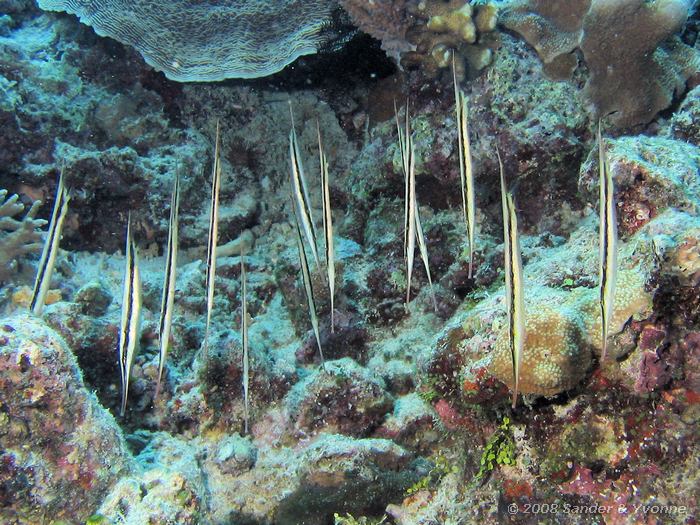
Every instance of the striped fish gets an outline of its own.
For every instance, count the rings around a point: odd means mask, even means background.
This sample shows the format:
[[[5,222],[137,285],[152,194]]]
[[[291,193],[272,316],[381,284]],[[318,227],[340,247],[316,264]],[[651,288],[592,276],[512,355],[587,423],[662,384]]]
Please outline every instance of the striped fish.
[[[406,176],[408,189],[407,214],[407,224],[406,233],[407,237],[406,250],[407,279],[406,300],[406,309],[410,300],[410,292],[414,259],[416,236],[416,208],[414,166],[415,162],[414,157],[414,149],[411,136],[407,134],[404,146],[405,159],[404,164],[407,168]]]
[[[322,197],[323,211],[323,221],[325,241],[325,255],[330,299],[331,317],[331,332],[334,333],[334,303],[335,281],[335,268],[333,234],[333,230],[328,173],[328,162],[323,149],[320,130],[320,126],[317,120],[317,125],[319,148],[319,157],[321,176]]]
[[[180,171],[176,169],[174,185],[171,201],[168,238],[161,306],[159,326],[159,340],[160,346],[158,379],[154,399],[157,399],[160,390],[165,361],[167,357],[172,320],[175,294],[178,247],[180,184]]]
[[[410,132],[410,123],[407,110],[405,127],[402,131],[395,106],[396,120],[400,151],[405,180],[404,253],[407,269],[406,308],[410,300],[410,289],[412,277],[416,239],[418,240],[419,252],[423,261],[429,283],[434,308],[437,312],[437,303],[432,282],[428,259],[427,246],[419,216],[416,193],[415,178],[415,147]]]
[[[241,332],[243,352],[243,364],[242,362],[243,374],[244,416],[244,433],[247,434],[249,426],[249,349],[248,326],[247,294],[246,273],[243,253],[240,260],[241,268],[241,292],[242,314],[241,320],[242,326]]]
[[[312,252],[317,268],[321,267],[317,249],[315,228],[310,206],[310,202],[301,157],[300,151],[294,125],[293,114],[292,115],[292,126],[289,137],[290,152],[291,180],[291,185],[293,200],[293,205],[297,219],[304,237]]]
[[[497,151],[499,165],[504,233],[506,292],[508,316],[508,329],[509,345],[511,353],[514,385],[512,407],[515,408],[519,389],[520,372],[525,336],[522,265],[516,212],[512,193],[506,190],[503,164],[500,155]]]
[[[207,259],[206,280],[205,285],[207,296],[207,313],[204,343],[205,353],[208,346],[208,337],[214,301],[216,262],[216,249],[218,238],[218,219],[221,172],[220,145],[220,128],[219,123],[217,120],[214,158],[212,178],[212,185],[207,252]]]
[[[453,76],[455,93],[456,113],[458,128],[460,175],[462,198],[462,207],[467,230],[469,245],[469,265],[468,276],[471,280],[473,273],[475,228],[475,197],[472,161],[468,128],[468,111],[466,98],[464,92],[458,88],[457,76],[454,66],[454,53],[453,56]]]
[[[407,163],[406,147],[405,145],[410,135],[408,112],[408,100],[406,104],[406,109],[405,138],[400,123],[396,101],[394,101],[395,116],[397,129],[397,133],[405,185],[404,200],[404,239],[403,250],[404,260],[407,261],[408,245],[409,219],[409,209],[410,205],[409,194],[409,180],[408,175],[409,167]]]
[[[599,262],[599,284],[602,337],[602,346],[601,363],[605,361],[607,350],[607,341],[613,312],[617,267],[617,225],[614,195],[614,183],[602,139],[601,126],[599,121],[598,131],[600,188],[599,197],[600,201],[599,206],[600,221],[599,238],[600,253]]]
[[[63,224],[67,212],[70,196],[64,184],[64,171],[61,169],[54,206],[46,240],[39,263],[30,306],[30,310],[36,315],[41,315],[45,304],[46,296],[50,288],[50,284],[60,241]]]
[[[314,298],[314,294],[308,262],[304,248],[303,242],[302,233],[297,220],[296,228],[297,236],[297,241],[303,282],[306,294],[310,318],[313,329],[316,339],[322,364],[325,370],[325,362],[321,345],[319,327]]]
[[[415,187],[415,153],[412,139],[409,141],[410,155],[409,176],[411,181],[410,183],[411,189],[413,214],[415,218],[415,234],[418,241],[419,250],[426,272],[430,290],[431,297],[435,311],[437,312],[438,308],[433,286],[429,264],[426,241],[421,223],[417,201]]]
[[[129,214],[127,226],[126,254],[126,263],[119,345],[119,356],[122,391],[122,400],[120,414],[124,416],[126,408],[130,375],[138,345],[140,334],[141,286],[137,249],[133,239],[131,227],[131,219]]]

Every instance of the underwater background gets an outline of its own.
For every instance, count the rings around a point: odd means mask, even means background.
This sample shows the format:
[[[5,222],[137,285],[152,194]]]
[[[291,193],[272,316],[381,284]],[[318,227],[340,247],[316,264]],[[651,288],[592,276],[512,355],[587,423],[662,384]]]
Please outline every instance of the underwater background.
[[[700,489],[700,19],[697,0],[502,0],[0,0],[0,525],[225,525],[697,524]]]

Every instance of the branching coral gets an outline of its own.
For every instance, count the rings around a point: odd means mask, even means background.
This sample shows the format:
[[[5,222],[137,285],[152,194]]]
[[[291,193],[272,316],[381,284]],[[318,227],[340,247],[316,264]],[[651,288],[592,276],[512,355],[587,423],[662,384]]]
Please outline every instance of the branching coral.
[[[580,49],[589,71],[589,78],[585,87],[585,93],[599,116],[612,115],[611,120],[617,125],[623,127],[647,123],[660,111],[668,107],[674,96],[685,90],[685,82],[697,69],[700,62],[697,51],[671,37],[679,31],[686,19],[689,5],[688,0],[658,0],[651,2],[643,0],[576,0],[518,0],[504,13],[501,20],[504,26],[518,33],[535,48],[544,63],[546,72],[555,79],[570,78],[577,65],[576,49]]]
[[[34,218],[42,202],[36,200],[24,217],[20,219],[15,218],[26,208],[18,200],[18,195],[13,195],[7,199],[7,190],[0,190],[0,281],[6,280],[17,267],[19,258],[29,253],[39,253],[42,248],[42,238],[40,228],[46,224],[46,220]]]

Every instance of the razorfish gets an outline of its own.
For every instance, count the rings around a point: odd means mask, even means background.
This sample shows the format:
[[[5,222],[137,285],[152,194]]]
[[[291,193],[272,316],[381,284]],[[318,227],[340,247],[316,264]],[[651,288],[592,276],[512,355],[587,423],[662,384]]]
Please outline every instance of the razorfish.
[[[127,403],[128,389],[131,371],[138,346],[140,333],[141,285],[137,249],[133,239],[130,214],[127,225],[126,248],[126,263],[119,344],[119,359],[122,389],[122,398],[120,414],[124,416]]]
[[[30,305],[30,309],[34,314],[39,315],[42,313],[47,294],[50,288],[50,284],[61,237],[62,228],[67,212],[70,195],[64,184],[64,171],[61,169],[54,205],[47,236],[39,263]]]
[[[207,313],[204,343],[205,353],[208,346],[208,337],[214,301],[216,262],[216,248],[218,240],[218,220],[221,173],[220,144],[220,128],[219,123],[217,120],[212,180],[212,185],[207,249],[207,264],[205,285],[207,296]]]
[[[172,192],[165,266],[159,325],[159,342],[160,346],[158,379],[154,399],[158,397],[160,389],[164,367],[169,347],[169,340],[172,323],[176,281],[176,274],[178,247],[178,234],[179,226],[178,222],[180,193],[180,174],[176,168],[174,187]]]
[[[321,178],[323,213],[323,220],[325,243],[325,254],[328,284],[330,298],[331,320],[331,332],[334,332],[334,301],[335,279],[335,262],[333,236],[333,229],[328,176],[328,162],[323,149],[320,130],[320,126],[317,120],[317,125],[319,148],[319,157]]]
[[[241,322],[241,332],[243,352],[243,361],[242,365],[243,371],[243,376],[244,414],[244,431],[247,435],[249,426],[249,348],[248,325],[247,295],[246,272],[243,253],[240,260],[241,268],[241,301],[242,305]]]
[[[407,108],[405,127],[402,131],[397,112],[396,119],[400,153],[405,181],[404,245],[404,256],[406,263],[407,286],[406,293],[406,308],[410,300],[410,291],[415,253],[416,239],[418,242],[419,250],[426,272],[430,288],[431,296],[434,307],[437,312],[437,303],[432,282],[427,250],[427,245],[420,219],[416,194],[415,171],[415,148],[411,134]]]
[[[299,221],[297,216],[296,228],[297,238],[297,243],[302,273],[302,278],[307,299],[310,319],[317,343],[322,365],[325,370],[325,362],[321,344],[319,326],[315,304],[313,287],[307,258],[303,243],[302,233],[299,225]]]
[[[410,179],[411,193],[413,199],[412,206],[415,219],[415,234],[418,241],[419,251],[426,273],[429,285],[431,297],[435,311],[437,312],[438,308],[430,271],[428,257],[427,246],[420,218],[415,189],[415,152],[411,150],[410,155],[409,175]],[[411,138],[409,142],[410,149],[413,150],[414,146]]]
[[[599,121],[597,137],[599,148],[599,172],[600,176],[599,207],[600,220],[599,239],[599,292],[600,298],[602,350],[601,363],[605,361],[607,350],[607,341],[613,312],[617,267],[617,225],[614,195],[614,182],[602,140],[601,126]]]
[[[503,163],[497,149],[500,176],[503,223],[504,227],[504,250],[508,329],[508,338],[512,364],[513,376],[513,395],[512,408],[516,408],[525,335],[522,264],[518,228],[517,217],[512,193],[506,189]]]
[[[302,161],[294,124],[293,113],[292,115],[292,126],[289,137],[289,143],[291,175],[291,187],[293,202],[293,206],[298,223],[305,239],[310,248],[318,269],[321,267],[316,244],[316,233],[310,206],[310,201],[305,178]],[[290,101],[290,114],[292,110]]]
[[[461,190],[462,194],[462,207],[467,230],[469,246],[469,265],[468,276],[471,280],[473,273],[475,232],[475,194],[471,152],[468,128],[468,111],[466,98],[464,92],[459,89],[454,64],[454,54],[453,56],[453,75],[455,94],[456,113],[458,128]]]
[[[406,163],[407,160],[405,143],[410,135],[408,113],[408,100],[406,104],[406,119],[405,128],[406,138],[404,138],[404,134],[400,123],[396,101],[394,101],[395,116],[396,122],[398,141],[403,173],[404,173],[404,235],[403,252],[404,260],[407,261],[408,247],[409,217],[409,209],[410,205],[409,194],[409,184],[408,173],[409,167]]]

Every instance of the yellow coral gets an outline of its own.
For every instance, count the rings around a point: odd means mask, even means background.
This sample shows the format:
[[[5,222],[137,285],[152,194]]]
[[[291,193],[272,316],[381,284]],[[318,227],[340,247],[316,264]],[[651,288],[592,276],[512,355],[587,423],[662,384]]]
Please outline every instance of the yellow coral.
[[[488,3],[480,5],[476,8],[475,24],[479,33],[484,33],[494,31],[496,27],[498,16],[498,10],[495,4]]]
[[[543,395],[554,395],[573,387],[584,378],[592,360],[592,355],[589,347],[583,343],[583,324],[578,314],[573,310],[547,304],[538,304],[536,308],[531,307],[526,312],[526,335],[524,344],[520,378],[520,392]],[[492,374],[513,389],[511,358],[507,334],[507,326],[500,331],[495,344],[494,355],[489,368]]]
[[[520,378],[520,391],[524,393],[550,396],[568,390],[584,379],[592,361],[592,350],[602,351],[600,308],[597,288],[580,288],[565,294],[544,287],[530,290],[530,297],[536,299],[536,304],[526,305],[526,332]],[[631,318],[643,319],[650,313],[652,306],[652,294],[645,289],[647,275],[638,268],[618,272],[610,336],[622,331]],[[502,327],[498,334],[489,368],[492,374],[513,389],[511,358],[507,335],[507,327]],[[614,356],[614,340],[611,347]]]
[[[491,63],[493,42],[484,38],[485,34],[493,32],[496,27],[498,9],[493,3],[480,4],[475,7],[463,0],[424,0],[418,4],[415,14],[418,22],[407,31],[407,38],[415,47],[415,51],[402,53],[402,65],[409,68],[419,66],[427,76],[436,77],[443,71],[449,71],[454,51],[457,75],[460,79],[466,73],[470,76],[476,76],[480,71]]]
[[[476,28],[472,19],[472,8],[470,4],[465,4],[460,8],[442,15],[437,15],[430,18],[427,25],[429,30],[439,33],[452,33],[457,35],[464,41],[468,43],[474,43],[476,40]]]
[[[23,307],[27,307],[28,308],[32,298],[32,289],[27,286],[22,286],[13,292],[12,299],[13,304]],[[62,297],[60,289],[51,289],[47,294],[45,304],[48,305],[61,301]]]

